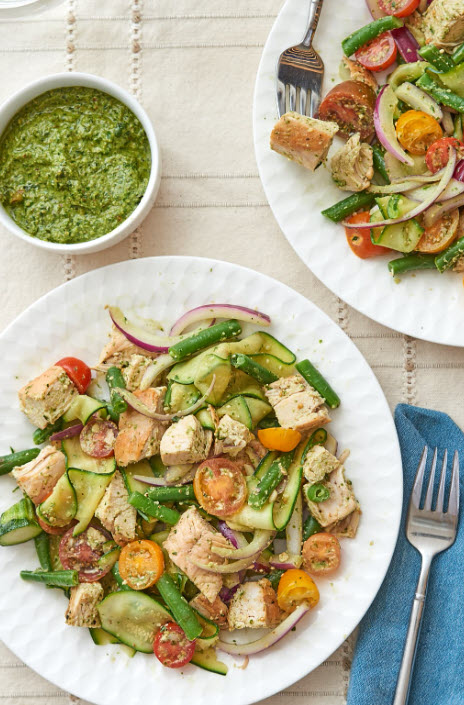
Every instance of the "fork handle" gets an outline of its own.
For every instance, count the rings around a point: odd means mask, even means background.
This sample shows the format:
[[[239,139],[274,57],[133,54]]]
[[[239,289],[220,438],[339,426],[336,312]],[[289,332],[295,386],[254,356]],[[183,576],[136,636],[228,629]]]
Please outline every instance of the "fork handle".
[[[432,558],[423,556],[422,561],[420,574],[412,607],[409,625],[400,669],[398,678],[396,691],[393,705],[406,705],[409,695],[412,674],[417,648],[426,596],[428,580]]]
[[[305,46],[310,47],[312,43],[312,39],[317,27],[318,23],[323,2],[323,0],[311,0],[309,12],[309,20],[308,29],[302,43]]]

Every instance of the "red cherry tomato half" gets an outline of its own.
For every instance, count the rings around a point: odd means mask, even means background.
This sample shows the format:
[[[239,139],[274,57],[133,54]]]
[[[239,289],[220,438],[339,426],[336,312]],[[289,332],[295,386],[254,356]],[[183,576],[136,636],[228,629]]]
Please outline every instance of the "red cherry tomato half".
[[[367,69],[374,72],[382,71],[392,65],[396,59],[397,53],[397,46],[390,32],[386,32],[372,40],[363,46],[355,53],[355,57],[358,62]]]
[[[94,582],[103,577],[112,567],[108,565],[104,568],[100,568],[98,562],[103,554],[103,545],[108,539],[107,535],[95,527],[91,526],[74,538],[73,533],[73,526],[63,535],[59,545],[59,558],[65,570],[78,570],[79,582]]]
[[[436,173],[447,165],[449,158],[449,153],[450,147],[456,148],[460,157],[464,154],[464,143],[453,137],[444,137],[437,140],[431,144],[426,153],[425,158],[427,167],[432,173]]]
[[[174,622],[168,622],[159,629],[155,636],[153,648],[155,655],[162,664],[169,668],[181,668],[190,662],[193,657],[195,649],[195,640],[189,641],[181,627]]]
[[[420,0],[378,0],[379,8],[386,14],[400,18],[409,16],[416,10],[420,3]]]
[[[355,132],[359,132],[362,141],[370,141],[375,134],[374,121],[374,110],[376,99],[375,93],[371,87],[357,80],[348,80],[334,86],[326,95],[320,105],[317,117],[323,120],[336,122],[339,126],[341,136],[347,137]]]
[[[101,419],[94,415],[87,423],[82,430],[80,434],[80,442],[82,450],[88,455],[98,458],[105,458],[113,455],[116,438],[118,434],[118,428],[112,421]]]
[[[58,361],[55,365],[62,367],[77,388],[80,394],[84,394],[88,387],[91,381],[91,370],[82,360],[72,357],[67,357]]]
[[[369,229],[363,229],[345,228],[346,237],[349,245],[354,254],[363,259],[374,257],[390,253],[390,249],[372,243]],[[369,222],[370,216],[369,212],[365,211],[353,215],[346,219],[348,222],[357,223],[365,223]]]
[[[36,518],[41,528],[47,533],[51,535],[61,535],[68,531],[71,525],[71,524],[64,526],[59,527],[59,526],[54,527],[48,524],[44,521],[37,515]],[[74,526],[74,521],[73,524]]]

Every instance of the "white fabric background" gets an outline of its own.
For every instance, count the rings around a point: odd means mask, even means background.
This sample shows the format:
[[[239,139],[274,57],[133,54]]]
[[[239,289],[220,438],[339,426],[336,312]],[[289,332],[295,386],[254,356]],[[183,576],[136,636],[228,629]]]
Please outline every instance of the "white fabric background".
[[[140,0],[67,0],[60,7],[22,21],[0,19],[0,101],[29,81],[53,72],[78,70],[96,73],[115,81],[138,96],[152,119],[162,147],[163,177],[157,204],[139,230],[116,247],[96,254],[77,257],[56,256],[40,251],[0,230],[1,329],[41,295],[66,280],[109,263],[143,256],[174,254],[209,256],[249,266],[283,281],[319,305],[351,336],[378,376],[392,409],[400,401],[442,409],[464,427],[463,392],[463,351],[410,339],[378,325],[351,309],[327,290],[300,262],[275,223],[260,185],[253,150],[251,112],[255,76],[264,43],[283,0]],[[331,659],[292,688],[269,699],[265,705],[288,705],[303,700],[306,705],[343,705],[349,674],[351,647],[348,641]],[[0,643],[0,703],[11,705],[64,705],[79,700],[59,690],[26,667]]]

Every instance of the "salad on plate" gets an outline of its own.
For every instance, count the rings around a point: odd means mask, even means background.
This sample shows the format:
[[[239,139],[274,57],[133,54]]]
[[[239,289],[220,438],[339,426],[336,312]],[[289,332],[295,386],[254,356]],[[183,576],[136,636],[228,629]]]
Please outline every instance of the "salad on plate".
[[[21,570],[22,579],[63,590],[68,602],[65,618],[69,626],[88,628],[96,645],[118,644],[131,655],[138,651],[153,655],[166,667],[183,668],[189,663],[225,676],[227,669],[216,651],[247,657],[267,649],[284,637],[319,600],[318,579],[339,569],[342,539],[355,537],[361,511],[344,467],[349,452],[337,453],[337,440],[327,431],[331,411],[341,404],[335,391],[308,359],[298,361],[292,351],[265,330],[272,323],[267,315],[241,306],[210,304],[185,312],[166,335],[153,320],[129,320],[118,307],[108,307],[113,329],[94,368],[74,357],[62,358],[19,390],[20,408],[34,426],[33,447],[0,457],[0,474],[11,474],[23,496],[0,516],[0,546],[12,546],[34,539],[40,568]],[[260,327],[245,336],[243,325]]]
[[[289,111],[278,120],[271,133],[271,148],[313,171],[324,162],[336,135],[346,140],[330,159],[331,176],[340,190],[352,192],[349,196],[322,211],[324,216],[344,226],[348,244],[354,254],[363,259],[379,256],[389,256],[388,268],[394,277],[417,269],[464,272],[464,153],[463,130],[464,96],[464,0],[366,0],[374,20],[354,32],[342,41],[341,83],[334,86],[323,99],[315,119]]]

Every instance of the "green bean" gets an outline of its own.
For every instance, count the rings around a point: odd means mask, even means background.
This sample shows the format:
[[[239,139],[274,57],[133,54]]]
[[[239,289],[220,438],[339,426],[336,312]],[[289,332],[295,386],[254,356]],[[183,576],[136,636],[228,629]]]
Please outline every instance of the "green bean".
[[[150,499],[158,502],[171,501],[195,500],[195,494],[192,485],[186,485],[184,486],[160,487],[154,487],[147,490],[147,494]]]
[[[120,574],[119,569],[119,562],[117,561],[112,567],[111,571],[120,591],[126,591],[131,589],[124,581]]]
[[[338,223],[359,210],[364,209],[373,205],[375,201],[376,195],[368,192],[362,192],[353,194],[322,211],[322,215]]]
[[[53,568],[51,560],[49,536],[44,532],[35,537],[34,540],[36,550],[40,565],[43,570],[51,572]]]
[[[182,628],[190,642],[202,634],[203,629],[198,620],[195,613],[188,603],[182,595],[169,574],[165,572],[157,581],[156,586],[178,625]]]
[[[441,51],[431,43],[421,48],[417,53],[427,61],[435,66],[440,72],[445,72],[455,67],[455,63],[449,55]]]
[[[384,157],[384,153],[379,145],[375,144],[376,145],[372,145],[373,155],[373,162],[375,170],[379,173],[387,184],[390,184],[390,181],[388,173],[386,169]]]
[[[242,371],[257,380],[261,385],[270,384],[278,379],[277,375],[268,370],[248,356],[240,353],[231,355],[230,360],[231,364],[236,368]]]
[[[360,48],[381,34],[394,29],[404,26],[404,21],[392,16],[387,16],[374,21],[354,32],[342,41],[342,47],[345,54],[348,57],[352,55]]]
[[[327,438],[327,432],[324,428],[319,428],[313,432],[308,440],[301,457],[301,462],[304,463],[306,456],[310,449],[317,445],[322,445],[326,442]]]
[[[74,570],[64,570],[52,572],[39,570],[33,571],[24,570],[20,572],[21,578],[27,581],[39,582],[54,587],[71,587],[79,585],[78,575],[78,571]]]
[[[311,536],[322,531],[322,527],[312,515],[309,515],[305,521],[303,525],[303,541],[305,541]]]
[[[453,59],[454,64],[458,64],[464,61],[464,43],[463,43],[455,49],[451,55],[452,61]]]
[[[61,417],[53,424],[48,425],[45,429],[41,429],[37,428],[33,434],[33,441],[35,445],[40,445],[44,443],[49,439],[51,435],[61,430],[63,425],[63,421]]]
[[[269,573],[267,577],[271,584],[274,590],[277,590],[280,579],[285,571],[280,569],[276,569],[271,571],[271,573]]]
[[[106,381],[110,390],[111,396],[111,408],[115,415],[119,420],[119,415],[127,410],[127,404],[118,393],[114,391],[117,388],[126,388],[125,380],[119,368],[113,366],[108,369],[106,376]]]
[[[324,484],[320,483],[315,483],[307,489],[307,496],[309,500],[313,502],[318,503],[322,502],[326,500],[330,497],[330,491]]]
[[[37,457],[41,450],[37,448],[28,449],[28,450],[13,452],[0,458],[0,476],[8,473],[16,467],[24,465]]]
[[[429,269],[436,269],[435,260],[435,255],[413,253],[402,257],[396,258],[388,263],[388,267],[393,276],[401,275],[409,271]]]
[[[221,322],[210,327],[202,330],[198,333],[184,339],[169,348],[169,353],[174,360],[180,361],[208,347],[213,344],[238,336],[242,331],[241,325],[236,319]]]
[[[264,505],[273,491],[280,483],[284,476],[284,471],[288,470],[293,459],[294,451],[291,451],[282,455],[273,462],[269,467],[254,489],[250,493],[248,499],[248,503],[255,508],[259,508]]]
[[[164,506],[150,499],[139,492],[132,492],[129,496],[128,501],[133,506],[143,515],[147,515],[165,522],[166,524],[175,525],[178,521],[180,517],[180,513],[176,510]]]
[[[330,408],[335,409],[340,405],[340,399],[336,393],[325,379],[313,365],[309,360],[305,359],[295,365],[296,368],[307,382],[323,397]]]
[[[438,102],[445,106],[450,107],[461,113],[464,113],[464,99],[449,89],[441,86],[426,73],[418,80],[416,85],[421,88],[430,95]]]
[[[462,117],[464,117],[460,114],[456,114],[454,118],[454,124],[453,137],[454,137],[459,140],[463,140],[463,130]]]
[[[435,266],[441,273],[453,267],[460,258],[464,256],[464,237],[462,237],[454,242],[446,249],[435,257]]]

